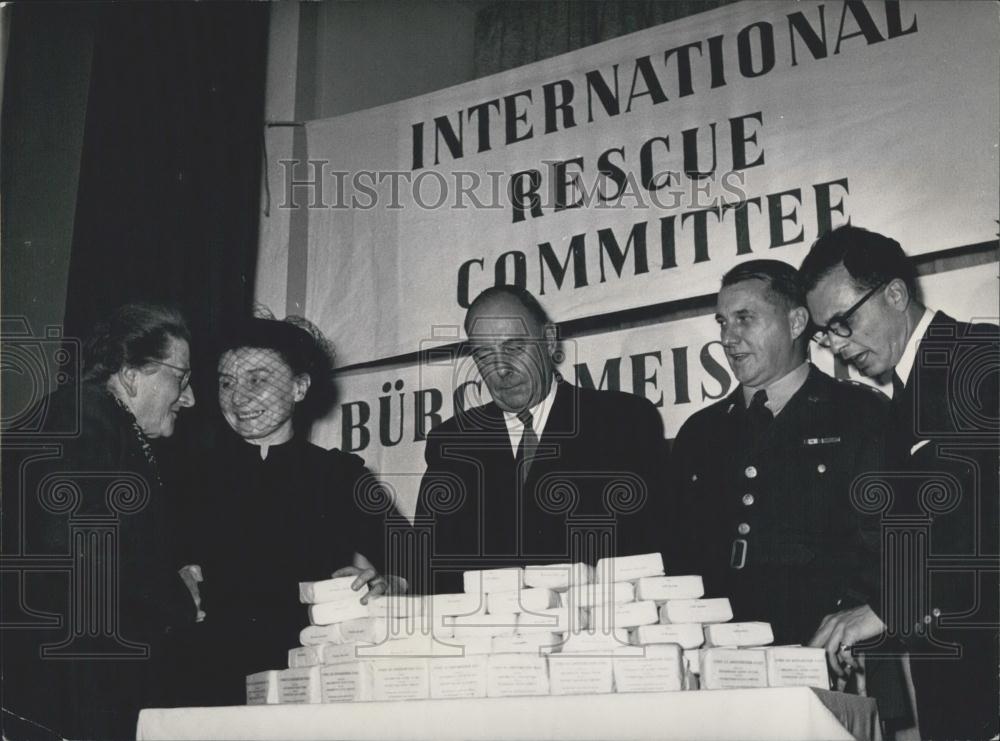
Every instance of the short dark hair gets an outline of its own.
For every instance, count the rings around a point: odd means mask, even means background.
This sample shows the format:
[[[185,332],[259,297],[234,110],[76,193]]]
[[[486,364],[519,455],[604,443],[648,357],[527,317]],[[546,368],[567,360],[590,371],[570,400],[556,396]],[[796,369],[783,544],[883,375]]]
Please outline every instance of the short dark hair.
[[[550,318],[535,296],[527,290],[518,286],[506,285],[499,285],[490,287],[482,291],[470,304],[465,317],[464,326],[467,334],[469,330],[469,319],[480,304],[498,296],[506,296],[514,299],[519,302],[529,315],[543,327],[551,322]]]
[[[103,383],[124,367],[140,368],[155,360],[163,360],[168,357],[171,338],[191,343],[190,331],[182,314],[174,307],[149,303],[132,303],[118,307],[107,317],[97,322],[83,342],[83,379]]]
[[[283,320],[259,317],[244,320],[229,332],[218,346],[216,355],[219,359],[227,352],[243,348],[254,348],[271,350],[277,353],[295,376],[307,373],[310,377],[310,385],[305,397],[295,406],[294,425],[307,424],[325,415],[335,403],[335,386],[333,376],[335,354],[332,344],[313,323],[303,317],[291,316]]]
[[[797,272],[793,266],[782,261],[766,259],[757,259],[742,262],[731,269],[723,276],[721,286],[725,287],[753,279],[760,280],[766,283],[771,293],[788,309],[806,306],[805,294]]]
[[[903,280],[912,298],[917,298],[917,276],[915,267],[897,241],[873,231],[850,225],[844,225],[826,233],[814,242],[799,269],[800,278],[806,291],[812,291],[822,278],[842,264],[854,281],[859,290],[870,290],[893,279]]]

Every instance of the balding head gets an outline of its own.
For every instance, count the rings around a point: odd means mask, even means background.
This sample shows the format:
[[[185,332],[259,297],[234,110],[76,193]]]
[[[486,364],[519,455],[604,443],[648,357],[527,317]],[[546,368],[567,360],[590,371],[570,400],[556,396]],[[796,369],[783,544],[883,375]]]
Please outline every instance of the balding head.
[[[513,287],[502,286],[486,290],[473,301],[466,315],[465,324],[469,347],[478,369],[495,402],[502,410],[513,413],[535,406],[546,396],[551,386],[554,373],[553,353],[556,348],[556,329],[548,320],[544,311],[530,293]]]

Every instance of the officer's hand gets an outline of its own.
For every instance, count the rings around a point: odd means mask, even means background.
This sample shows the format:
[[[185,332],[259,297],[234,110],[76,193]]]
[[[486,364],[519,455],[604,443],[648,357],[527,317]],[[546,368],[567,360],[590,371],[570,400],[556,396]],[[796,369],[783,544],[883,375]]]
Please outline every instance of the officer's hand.
[[[858,668],[858,662],[851,652],[851,648],[857,643],[880,635],[885,629],[885,625],[868,605],[863,605],[826,616],[822,621],[816,633],[809,643],[810,646],[824,648],[827,655],[829,666],[838,677],[843,677],[846,673]]]

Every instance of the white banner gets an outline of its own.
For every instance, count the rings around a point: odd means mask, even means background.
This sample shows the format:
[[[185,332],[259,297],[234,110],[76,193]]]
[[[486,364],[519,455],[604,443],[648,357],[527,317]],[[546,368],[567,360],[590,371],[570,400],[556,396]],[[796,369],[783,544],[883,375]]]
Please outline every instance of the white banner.
[[[395,488],[399,509],[409,518],[413,513],[420,478],[424,470],[424,434],[436,424],[452,415],[456,396],[467,408],[490,401],[470,358],[458,358],[451,352],[430,353],[426,364],[389,366],[375,370],[346,372],[340,376],[340,404],[335,414],[315,426],[313,440],[324,447],[338,447],[358,453],[385,483]],[[678,321],[610,332],[563,341],[564,359],[558,369],[567,380],[583,385],[616,389],[645,396],[660,408],[667,438],[673,438],[684,421],[696,411],[731,392],[735,385],[719,342],[718,328],[711,313]],[[957,319],[997,322],[999,293],[996,262],[934,275],[920,280],[926,304],[946,311]],[[813,360],[823,371],[833,374],[833,357],[813,344]],[[444,336],[424,347],[443,346],[456,338]]]
[[[342,366],[414,352],[441,325],[460,325],[467,300],[494,282],[521,283],[540,298],[557,322],[713,293],[724,270],[751,255],[776,257],[797,264],[822,229],[850,221],[894,236],[911,255],[995,239],[998,201],[998,16],[993,3],[915,2],[752,2],[732,5],[407,101],[307,125],[308,165],[274,164],[285,176],[284,193],[273,193],[278,206],[302,205],[308,229],[291,228],[290,242],[276,237],[262,244],[261,265],[300,260],[287,270],[259,271],[258,300],[277,309],[298,305],[337,342]]]

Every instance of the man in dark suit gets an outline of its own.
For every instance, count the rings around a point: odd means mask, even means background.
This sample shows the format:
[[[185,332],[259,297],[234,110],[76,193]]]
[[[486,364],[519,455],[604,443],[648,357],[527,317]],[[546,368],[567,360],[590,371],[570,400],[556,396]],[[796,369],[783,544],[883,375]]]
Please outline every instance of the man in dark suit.
[[[531,293],[510,285],[486,289],[471,304],[464,323],[471,357],[493,400],[486,405],[461,411],[428,433],[425,454],[427,469],[422,480],[414,526],[432,530],[431,565],[423,558],[423,574],[411,574],[411,592],[462,591],[461,571],[541,563],[594,562],[599,558],[658,550],[657,530],[663,526],[654,514],[665,496],[660,469],[664,456],[662,421],[650,401],[624,393],[583,389],[557,379],[553,357],[559,348],[556,329]]]
[[[807,359],[809,317],[794,267],[776,260],[752,260],[736,266],[723,277],[715,314],[727,360],[740,385],[727,397],[693,415],[682,427],[674,443],[669,487],[679,506],[672,520],[671,544],[678,550],[672,561],[685,573],[702,573],[709,596],[729,596],[737,620],[771,622],[776,643],[802,643],[813,634],[820,619],[848,594],[858,562],[861,532],[849,501],[852,479],[879,459],[880,450],[874,424],[885,412],[885,398],[875,390],[837,381],[812,366]]]
[[[813,245],[800,270],[821,341],[867,376],[893,382],[892,418],[889,431],[890,469],[872,480],[863,505],[882,534],[881,558],[869,567],[886,575],[873,602],[826,617],[813,642],[826,647],[835,671],[854,664],[848,648],[864,640],[887,649],[900,640],[910,654],[921,736],[935,738],[990,738],[998,733],[998,461],[998,377],[1000,373],[1000,336],[995,326],[960,322],[925,307],[918,299],[915,270],[896,240],[857,227],[845,226],[824,235]]]

